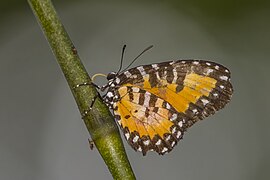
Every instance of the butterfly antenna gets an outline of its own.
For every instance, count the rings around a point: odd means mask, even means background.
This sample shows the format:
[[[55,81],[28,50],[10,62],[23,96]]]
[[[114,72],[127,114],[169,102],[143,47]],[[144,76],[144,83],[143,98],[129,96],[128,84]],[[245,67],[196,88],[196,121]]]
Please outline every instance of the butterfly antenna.
[[[126,50],[126,45],[124,45],[122,49],[121,60],[120,61],[120,65],[119,69],[116,74],[117,74],[121,71],[123,63],[124,56],[125,48]]]
[[[146,48],[136,57],[134,59],[122,72],[128,69],[139,57],[147,51],[151,49],[153,46],[152,44],[151,46],[150,46]]]

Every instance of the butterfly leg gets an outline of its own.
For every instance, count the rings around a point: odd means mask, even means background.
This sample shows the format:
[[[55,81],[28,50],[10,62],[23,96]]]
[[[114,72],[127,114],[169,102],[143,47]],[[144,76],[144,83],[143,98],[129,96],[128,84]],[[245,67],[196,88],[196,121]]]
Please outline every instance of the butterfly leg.
[[[88,86],[92,85],[98,89],[99,89],[103,88],[101,87],[96,84],[92,82],[88,83],[90,82],[84,82],[86,83],[78,84],[72,88],[74,89],[78,88],[82,86]]]
[[[74,89],[78,88],[82,86],[87,86],[92,85],[98,89],[99,89],[103,88],[101,87],[96,84],[92,82],[88,83],[90,82],[84,82],[86,83],[78,84],[72,88]],[[94,103],[99,95],[96,95],[92,100],[90,104],[90,109],[92,109],[92,108],[94,104]]]
[[[95,102],[98,97],[99,97],[103,99],[104,97],[104,95],[100,97],[99,93],[98,95],[94,96],[94,97],[91,101],[89,109],[84,111],[83,114],[82,118],[84,118],[92,109]]]
[[[91,110],[98,96],[97,94],[92,100],[90,106],[90,108]]]
[[[91,110],[96,100],[100,95],[96,95],[92,100],[90,106],[90,108]],[[104,95],[99,98],[104,99],[105,95]]]
[[[72,88],[75,89],[76,89],[82,86],[87,86],[92,85],[101,91],[103,91],[108,87],[107,85],[101,86],[99,86],[92,82],[84,82],[86,83],[78,84]],[[99,92],[97,95],[96,94],[92,100],[91,100],[89,109],[84,111],[83,113],[83,117],[81,118],[83,118],[91,111],[94,104],[97,98],[98,97],[99,97],[102,98],[102,100],[105,96],[104,95],[101,97],[100,96]]]

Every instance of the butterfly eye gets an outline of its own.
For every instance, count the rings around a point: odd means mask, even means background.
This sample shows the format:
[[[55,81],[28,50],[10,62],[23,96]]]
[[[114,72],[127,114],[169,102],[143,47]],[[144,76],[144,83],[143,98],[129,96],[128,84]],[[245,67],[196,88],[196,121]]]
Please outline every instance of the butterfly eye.
[[[111,72],[107,75],[107,79],[108,81],[115,78],[117,75],[117,73],[115,72]]]

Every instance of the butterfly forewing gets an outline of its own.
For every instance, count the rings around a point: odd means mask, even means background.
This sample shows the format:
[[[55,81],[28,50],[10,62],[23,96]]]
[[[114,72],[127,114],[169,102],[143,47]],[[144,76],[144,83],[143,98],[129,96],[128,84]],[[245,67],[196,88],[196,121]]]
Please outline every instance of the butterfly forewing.
[[[131,146],[136,150],[142,151],[144,156],[148,150],[153,150],[160,154],[163,154],[170,151],[181,138],[185,130],[197,121],[215,113],[218,110],[224,107],[229,101],[233,92],[230,80],[230,73],[228,69],[214,62],[199,60],[181,60],[177,61],[172,61],[155,64],[140,66],[130,69],[120,74],[110,83],[105,101],[114,111],[117,120],[124,131],[125,136]]]

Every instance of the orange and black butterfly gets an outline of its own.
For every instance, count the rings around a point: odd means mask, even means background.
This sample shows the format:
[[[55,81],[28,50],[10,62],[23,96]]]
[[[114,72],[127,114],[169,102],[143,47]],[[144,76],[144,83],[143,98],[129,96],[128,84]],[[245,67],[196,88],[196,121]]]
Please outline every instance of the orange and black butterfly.
[[[196,122],[214,113],[225,106],[229,102],[233,92],[232,86],[230,82],[230,71],[222,65],[213,62],[202,60],[177,60],[135,67],[118,73],[110,72],[107,77],[108,83],[100,89],[107,91],[103,98],[105,103],[113,110],[114,116],[121,128],[128,142],[134,150],[139,151],[146,155],[147,151],[154,151],[162,155],[172,150],[179,140],[181,140],[185,131]]]

